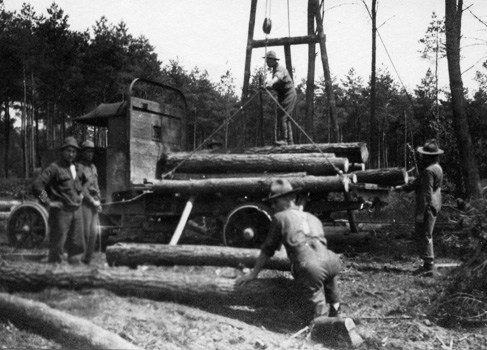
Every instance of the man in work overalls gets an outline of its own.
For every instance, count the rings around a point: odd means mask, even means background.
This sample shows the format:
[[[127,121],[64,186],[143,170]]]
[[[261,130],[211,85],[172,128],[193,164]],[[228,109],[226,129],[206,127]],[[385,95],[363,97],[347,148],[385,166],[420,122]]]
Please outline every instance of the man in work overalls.
[[[82,207],[85,245],[85,250],[83,258],[83,262],[89,265],[93,257],[96,241],[99,220],[98,217],[98,213],[102,211],[100,191],[98,181],[98,174],[96,166],[93,164],[93,160],[95,148],[94,143],[90,141],[85,141],[82,145],[81,158],[79,163],[80,169],[84,176],[85,182],[83,185],[83,196]]]
[[[84,251],[83,228],[81,207],[82,195],[81,174],[75,161],[79,147],[75,137],[67,137],[61,148],[61,158],[44,169],[34,182],[32,189],[34,195],[43,203],[49,207],[49,246],[48,263],[61,263],[65,247],[68,255],[68,262],[71,264],[79,264]]]
[[[441,189],[443,178],[443,172],[442,168],[439,164],[439,156],[445,152],[439,148],[435,139],[426,140],[424,147],[418,147],[417,151],[420,156],[420,174],[412,183],[396,187],[397,191],[410,191],[414,190],[416,195],[415,216],[415,225],[414,238],[416,242],[418,254],[423,261],[423,266],[416,270],[414,274],[429,276],[435,276],[437,272],[434,261],[433,234],[435,223],[442,206]]]
[[[327,248],[327,242],[325,238],[321,221],[313,215],[303,211],[296,204],[296,194],[298,190],[294,190],[287,179],[278,179],[272,182],[268,199],[276,212],[273,218],[271,229],[253,269],[249,274],[241,276],[236,280],[236,285],[241,286],[256,278],[266,263],[283,244],[292,265],[291,270],[293,276],[298,284],[303,297],[304,306],[306,310],[313,309],[313,311],[308,313],[306,322],[326,314],[326,303],[330,303],[328,317],[335,317],[339,315],[340,305],[340,297],[337,285],[337,277],[342,268],[342,264],[339,256]]]
[[[292,125],[289,116],[292,116],[296,104],[297,96],[293,81],[287,69],[278,63],[279,60],[274,51],[269,51],[264,58],[265,58],[267,66],[272,69],[272,78],[266,82],[266,88],[276,91],[278,102],[282,108],[277,109],[278,122],[280,134],[275,143],[279,145],[293,144]]]

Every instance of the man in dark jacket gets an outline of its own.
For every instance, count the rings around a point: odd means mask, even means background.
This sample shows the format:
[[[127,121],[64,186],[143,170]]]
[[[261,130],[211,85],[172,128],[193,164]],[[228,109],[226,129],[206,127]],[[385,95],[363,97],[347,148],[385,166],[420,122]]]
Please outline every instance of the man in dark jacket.
[[[97,169],[93,162],[95,147],[93,142],[89,141],[84,141],[81,147],[81,158],[79,162],[79,166],[84,178],[82,207],[84,232],[85,250],[82,261],[86,264],[90,264],[95,248],[99,221],[98,214],[102,209],[100,191],[98,181],[98,174]]]
[[[243,286],[249,281],[256,279],[259,273],[267,262],[283,244],[292,265],[291,271],[301,291],[305,310],[313,309],[312,313],[306,315],[306,321],[325,315],[326,311],[326,303],[330,304],[328,316],[335,317],[339,315],[340,305],[340,297],[337,285],[338,275],[343,267],[339,256],[327,248],[327,242],[325,238],[321,221],[313,215],[303,211],[296,204],[296,194],[298,190],[294,190],[287,179],[278,179],[272,182],[269,198],[276,213],[273,218],[271,229],[253,269],[249,274],[241,276],[236,280],[236,286]]]
[[[267,66],[272,69],[272,78],[266,82],[266,88],[276,91],[278,102],[282,108],[278,108],[277,112],[280,135],[276,141],[276,144],[280,145],[293,144],[292,124],[289,118],[292,114],[294,110],[297,98],[297,96],[293,81],[287,69],[278,63],[279,60],[274,51],[269,51],[264,58],[265,58]]]
[[[424,147],[418,147],[417,151],[420,156],[420,171],[419,175],[412,183],[397,187],[397,191],[410,191],[414,190],[416,195],[415,216],[415,225],[414,238],[416,242],[418,254],[424,263],[415,273],[428,276],[432,276],[437,273],[434,261],[433,234],[435,223],[442,206],[441,189],[443,178],[443,172],[442,168],[439,164],[439,156],[445,152],[439,148],[435,139],[426,140]]]
[[[82,195],[81,174],[78,167],[75,163],[76,156],[79,149],[78,143],[74,137],[67,137],[61,148],[61,158],[44,169],[34,182],[32,188],[33,194],[43,203],[49,207],[49,248],[48,263],[61,263],[65,247],[68,255],[68,261],[71,265],[80,263],[84,248],[82,217],[81,207]]]

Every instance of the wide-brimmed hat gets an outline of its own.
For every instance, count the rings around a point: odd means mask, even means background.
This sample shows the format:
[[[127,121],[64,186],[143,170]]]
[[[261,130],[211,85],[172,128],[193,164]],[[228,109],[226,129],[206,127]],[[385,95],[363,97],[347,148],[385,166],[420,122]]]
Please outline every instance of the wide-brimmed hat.
[[[94,143],[91,141],[87,140],[82,143],[81,147],[83,150],[88,149],[94,149],[95,147]]]
[[[266,52],[266,56],[262,57],[265,59],[269,58],[277,60],[279,60],[279,58],[277,58],[275,51],[271,51],[273,50]]]
[[[430,139],[425,142],[425,143],[423,147],[418,147],[417,151],[422,154],[429,155],[440,155],[444,153],[444,151],[438,147],[436,139]]]
[[[61,147],[61,149],[64,149],[68,147],[73,147],[79,150],[80,149],[77,141],[74,137],[70,136],[65,139]]]
[[[268,198],[263,199],[267,201],[273,200],[287,195],[288,195],[300,192],[303,189],[299,188],[293,189],[292,185],[290,183],[287,179],[283,178],[284,179],[277,179],[271,182],[270,191]]]

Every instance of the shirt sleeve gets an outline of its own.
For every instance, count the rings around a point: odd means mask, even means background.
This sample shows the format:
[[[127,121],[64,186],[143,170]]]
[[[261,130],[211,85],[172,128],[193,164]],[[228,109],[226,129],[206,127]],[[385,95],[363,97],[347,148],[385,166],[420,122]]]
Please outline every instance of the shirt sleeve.
[[[425,207],[433,205],[433,201],[432,201],[434,189],[434,175],[433,171],[426,169],[421,177],[421,189],[424,196],[425,206]]]
[[[33,183],[32,186],[32,191],[35,197],[38,197],[46,188],[56,173],[56,167],[52,164],[51,164],[42,171]]]
[[[274,218],[273,219],[270,230],[265,242],[262,246],[261,249],[264,253],[270,257],[274,256],[276,250],[279,250],[281,246],[282,236],[282,228],[280,222]]]

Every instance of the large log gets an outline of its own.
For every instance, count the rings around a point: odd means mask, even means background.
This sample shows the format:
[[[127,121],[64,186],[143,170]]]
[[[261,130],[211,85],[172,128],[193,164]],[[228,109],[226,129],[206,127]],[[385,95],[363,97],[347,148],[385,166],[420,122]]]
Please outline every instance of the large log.
[[[365,142],[356,142],[354,143],[333,143],[311,144],[302,144],[279,146],[255,147],[242,150],[234,150],[233,153],[256,154],[297,153],[320,153],[320,151],[324,153],[334,153],[338,157],[348,158],[351,163],[366,163],[368,159],[369,153]]]
[[[212,194],[216,193],[227,194],[245,194],[250,196],[255,195],[265,196],[269,192],[270,185],[274,178],[263,176],[254,178],[221,178],[193,180],[162,180],[152,185],[152,190],[157,194],[170,194],[179,193],[187,195],[198,194]],[[349,190],[349,184],[354,181],[354,176],[317,176],[287,177],[293,188],[301,187],[303,191],[315,193],[346,192]]]
[[[51,308],[45,304],[11,295],[4,293],[0,293],[0,314],[1,318],[8,319],[20,328],[30,330],[48,339],[54,340],[65,348],[80,349],[142,349],[125,340],[119,336],[100,327],[82,318]]]
[[[250,249],[214,246],[198,245],[179,245],[118,243],[106,248],[106,260],[110,266],[125,266],[134,267],[142,265],[167,266],[209,266],[244,267],[252,268],[254,265],[261,250],[255,249]],[[325,227],[325,235],[328,241],[328,245],[331,249],[343,245],[355,245],[362,244],[370,239],[370,232],[350,233],[350,229],[337,227],[329,228]],[[279,250],[268,262],[265,267],[267,269],[286,271],[290,271],[290,262],[285,252]]]
[[[126,266],[135,267],[141,265],[170,266],[176,265],[183,266],[224,266],[237,268],[242,266],[250,268],[254,266],[260,251],[259,249],[250,249],[201,245],[178,245],[148,244],[131,244],[119,243],[106,248],[106,260],[110,266]],[[276,252],[264,268],[285,271],[290,271],[290,263],[285,252]]]
[[[405,168],[391,168],[371,169],[360,171],[353,172],[357,177],[357,183],[370,183],[385,186],[393,186],[402,185],[408,182],[408,174]]]
[[[38,291],[51,287],[67,289],[100,288],[105,289],[122,296],[134,296],[159,301],[172,301],[192,304],[197,303],[262,306],[269,305],[291,305],[295,303],[298,292],[293,281],[286,278],[278,278],[268,279],[260,278],[249,283],[242,287],[236,287],[234,278],[238,275],[236,271],[230,278],[221,277],[214,271],[203,270],[199,273],[192,267],[165,268],[160,266],[156,271],[149,269],[140,269],[134,270],[122,267],[112,268],[100,268],[84,266],[75,267],[67,265],[55,266],[48,264],[19,263],[2,261],[0,265],[0,286],[9,292],[20,291]]]
[[[348,158],[335,158],[325,157],[320,154],[303,154],[299,156],[291,154],[220,154],[198,153],[191,154],[186,152],[175,152],[162,155],[159,164],[162,173],[174,172],[189,173],[265,173],[271,171],[276,173],[297,172],[305,172],[310,175],[337,175],[337,169],[343,172],[348,172],[349,162]]]
[[[215,178],[253,178],[265,176],[266,177],[284,178],[295,177],[303,177],[308,175],[304,172],[282,173],[268,172],[264,174],[260,173],[236,173],[230,174],[228,173],[224,174],[216,173],[218,174],[210,173],[173,173],[165,179],[176,180],[204,179]]]

